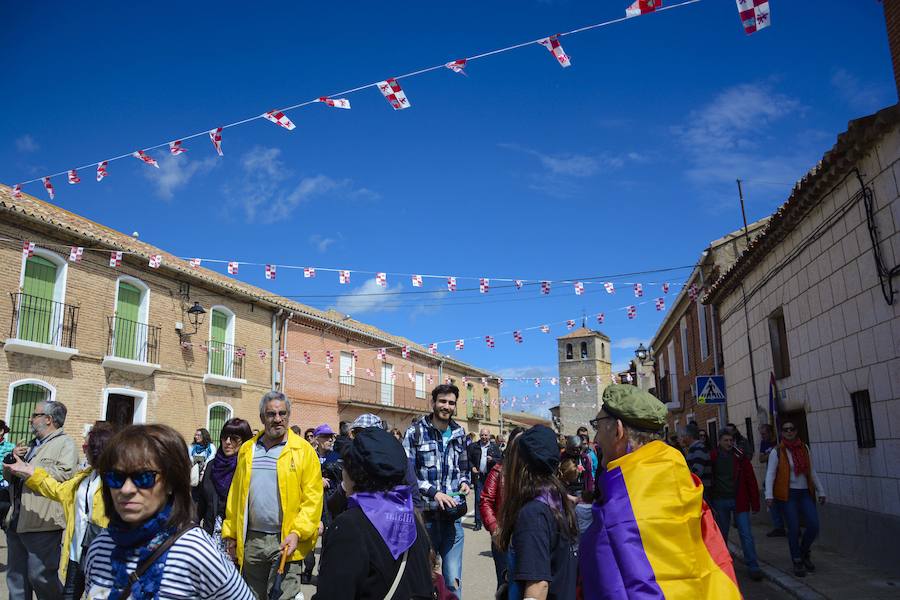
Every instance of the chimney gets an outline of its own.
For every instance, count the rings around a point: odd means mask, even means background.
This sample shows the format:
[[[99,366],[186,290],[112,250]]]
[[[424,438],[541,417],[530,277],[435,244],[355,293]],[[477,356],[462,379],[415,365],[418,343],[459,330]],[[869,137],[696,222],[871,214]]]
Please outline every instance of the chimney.
[[[886,24],[887,34],[889,44],[898,96],[900,96],[900,0],[883,0],[883,5]]]

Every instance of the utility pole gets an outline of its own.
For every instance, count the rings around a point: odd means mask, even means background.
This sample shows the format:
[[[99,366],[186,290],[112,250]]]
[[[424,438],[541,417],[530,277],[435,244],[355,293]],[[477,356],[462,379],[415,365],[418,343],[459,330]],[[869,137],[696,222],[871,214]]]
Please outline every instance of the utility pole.
[[[759,410],[758,395],[755,373],[755,366],[750,332],[749,313],[746,294],[743,279],[741,279],[741,288],[745,320],[745,324],[752,384],[754,404],[758,415]],[[745,209],[744,199],[742,189],[742,179],[736,179],[739,195],[743,224],[746,247],[749,249],[750,241]]]

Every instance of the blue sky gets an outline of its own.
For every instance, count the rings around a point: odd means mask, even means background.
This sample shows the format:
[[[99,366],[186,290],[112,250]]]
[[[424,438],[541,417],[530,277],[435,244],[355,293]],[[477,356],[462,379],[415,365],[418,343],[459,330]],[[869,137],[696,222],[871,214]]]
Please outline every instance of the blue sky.
[[[469,64],[467,78],[445,69],[401,81],[413,108],[394,112],[374,88],[350,95],[350,112],[315,105],[288,113],[298,127],[290,133],[262,120],[225,131],[221,159],[205,137],[185,142],[188,153],[173,159],[156,150],[160,171],[129,159],[110,164],[110,176],[99,185],[87,169],[77,187],[55,179],[56,204],[184,256],[378,271],[540,279],[586,278],[691,265],[708,242],[741,225],[734,178],[744,178],[749,220],[764,217],[786,199],[791,184],[816,162],[850,120],[896,102],[881,5],[874,0],[821,0],[817,3],[771,0],[773,26],[750,37],[741,28],[733,0],[708,1],[561,39],[574,65],[565,70],[538,44]],[[263,7],[239,3],[5,3],[0,10],[5,33],[0,39],[0,60],[6,88],[0,99],[0,181],[11,184],[154,145],[277,108],[477,53],[622,16],[629,0],[456,2],[290,3]],[[321,308],[332,307],[421,343],[507,331],[604,311],[617,365],[627,362],[638,342],[650,339],[661,317],[648,302],[630,322],[619,308],[633,300],[625,288],[610,296],[594,285],[581,297],[565,285],[542,297],[537,290],[378,295],[375,284],[359,274],[347,289],[330,273],[305,281],[300,272],[281,270],[276,281],[265,281],[262,267],[246,267],[239,278]],[[454,356],[509,376],[555,376],[555,336],[530,333],[519,346],[503,335],[493,350],[474,340]],[[537,412],[559,402],[554,387],[507,382],[504,395],[530,396],[528,407]],[[613,280],[676,283],[688,270]],[[391,277],[388,292],[411,292],[408,278]],[[423,290],[443,291],[443,283],[427,280]],[[334,295],[373,292],[377,295],[342,299]],[[45,199],[39,183],[24,190]],[[645,301],[660,294],[647,286]]]

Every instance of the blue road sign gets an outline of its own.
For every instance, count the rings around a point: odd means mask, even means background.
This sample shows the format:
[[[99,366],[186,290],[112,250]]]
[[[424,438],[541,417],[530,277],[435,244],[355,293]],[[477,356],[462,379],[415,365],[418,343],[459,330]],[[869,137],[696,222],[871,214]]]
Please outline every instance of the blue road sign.
[[[726,395],[725,380],[724,376],[696,376],[697,400],[699,404],[725,404],[727,399]]]

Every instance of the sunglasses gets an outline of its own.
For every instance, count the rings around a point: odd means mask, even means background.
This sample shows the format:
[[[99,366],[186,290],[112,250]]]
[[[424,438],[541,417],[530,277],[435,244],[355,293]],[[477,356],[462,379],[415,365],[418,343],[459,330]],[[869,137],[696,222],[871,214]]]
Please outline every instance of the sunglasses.
[[[605,419],[611,419],[615,417],[609,416],[605,416],[603,417],[598,417],[590,420],[589,423],[596,432],[598,430],[599,422]]]
[[[122,488],[127,480],[131,480],[135,487],[146,490],[151,488],[155,485],[159,472],[151,470],[146,470],[130,473],[125,473],[118,471],[111,471],[103,473],[102,477],[104,482],[109,488],[116,489]]]
[[[796,428],[794,427],[783,427],[782,430],[782,432],[791,432],[796,431]]]

